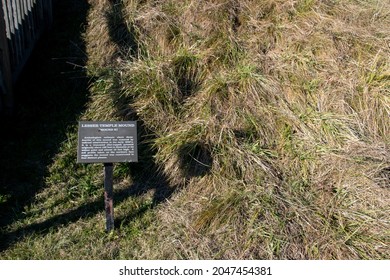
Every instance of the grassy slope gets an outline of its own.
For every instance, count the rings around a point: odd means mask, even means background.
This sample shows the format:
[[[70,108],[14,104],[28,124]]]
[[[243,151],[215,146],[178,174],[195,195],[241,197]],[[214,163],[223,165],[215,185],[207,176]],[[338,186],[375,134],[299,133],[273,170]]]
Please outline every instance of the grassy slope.
[[[49,169],[45,188],[25,210],[26,215],[3,230],[7,240],[16,235],[21,241],[9,243],[8,249],[0,253],[3,258],[165,258],[374,259],[389,258],[390,226],[389,214],[390,158],[390,72],[389,27],[390,21],[390,5],[385,1],[360,1],[356,0],[322,1],[311,0],[289,1],[268,0],[264,1],[181,1],[91,0],[86,36],[89,75],[94,78],[90,101],[81,119],[138,119],[142,125],[141,162],[136,165],[116,165],[117,231],[107,237],[102,230],[103,216],[100,205],[102,175],[100,165],[75,166],[76,135],[71,132]]]

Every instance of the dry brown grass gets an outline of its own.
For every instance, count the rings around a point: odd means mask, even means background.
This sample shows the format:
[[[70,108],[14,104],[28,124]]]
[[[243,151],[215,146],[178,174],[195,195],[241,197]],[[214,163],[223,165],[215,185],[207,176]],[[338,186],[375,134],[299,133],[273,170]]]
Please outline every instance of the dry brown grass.
[[[389,259],[390,227],[390,170],[390,3],[378,0],[364,1],[272,0],[154,1],[148,0],[92,1],[87,36],[90,73],[99,77],[87,119],[129,118],[135,112],[147,128],[155,134],[156,161],[172,183],[182,186],[172,198],[159,208],[157,222],[138,240],[139,258],[208,258],[321,259]],[[133,41],[123,44],[113,32],[125,24]],[[117,23],[106,18],[114,10],[122,12]]]

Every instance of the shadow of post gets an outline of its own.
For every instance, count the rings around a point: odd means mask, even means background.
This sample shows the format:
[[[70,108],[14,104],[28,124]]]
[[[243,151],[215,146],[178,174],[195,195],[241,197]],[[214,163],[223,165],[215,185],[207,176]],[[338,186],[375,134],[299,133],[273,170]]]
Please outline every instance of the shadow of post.
[[[66,212],[40,222],[32,224],[4,234],[0,237],[0,252],[4,251],[12,245],[32,234],[38,234],[42,235],[46,234],[51,230],[73,223],[81,219],[93,216],[100,212],[103,212],[104,208],[103,201],[100,199],[84,204]],[[133,184],[127,188],[114,192],[114,203],[118,205],[130,197],[134,197],[139,196],[149,191],[139,184]],[[145,208],[142,208],[128,215],[116,218],[115,221],[115,227],[122,226],[136,218],[141,216],[149,209]]]

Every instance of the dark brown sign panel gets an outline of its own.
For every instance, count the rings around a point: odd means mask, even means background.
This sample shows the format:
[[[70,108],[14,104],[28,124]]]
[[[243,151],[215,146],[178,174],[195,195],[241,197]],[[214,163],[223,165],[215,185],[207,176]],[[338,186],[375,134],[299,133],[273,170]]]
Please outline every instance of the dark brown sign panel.
[[[78,146],[77,163],[103,163],[126,162],[138,162],[137,137],[137,125],[136,121],[79,121],[78,140]]]

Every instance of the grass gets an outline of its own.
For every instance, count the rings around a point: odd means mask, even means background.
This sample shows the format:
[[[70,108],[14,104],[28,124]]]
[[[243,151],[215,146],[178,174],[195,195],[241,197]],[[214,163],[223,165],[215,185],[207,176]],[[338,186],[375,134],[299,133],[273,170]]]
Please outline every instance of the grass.
[[[7,246],[0,254],[0,258],[107,259],[389,259],[389,210],[390,124],[389,33],[384,27],[390,24],[390,6],[382,1],[278,1],[164,1],[160,3],[133,0],[101,1],[89,0],[88,23],[84,36],[88,60],[85,68],[91,80],[89,98],[77,119],[90,120],[138,120],[141,125],[140,140],[140,163],[115,165],[116,229],[110,236],[103,232],[102,167],[98,165],[76,165],[76,120],[68,126],[67,133],[47,167],[42,187],[2,230]],[[11,197],[1,193],[0,203],[7,204]]]

